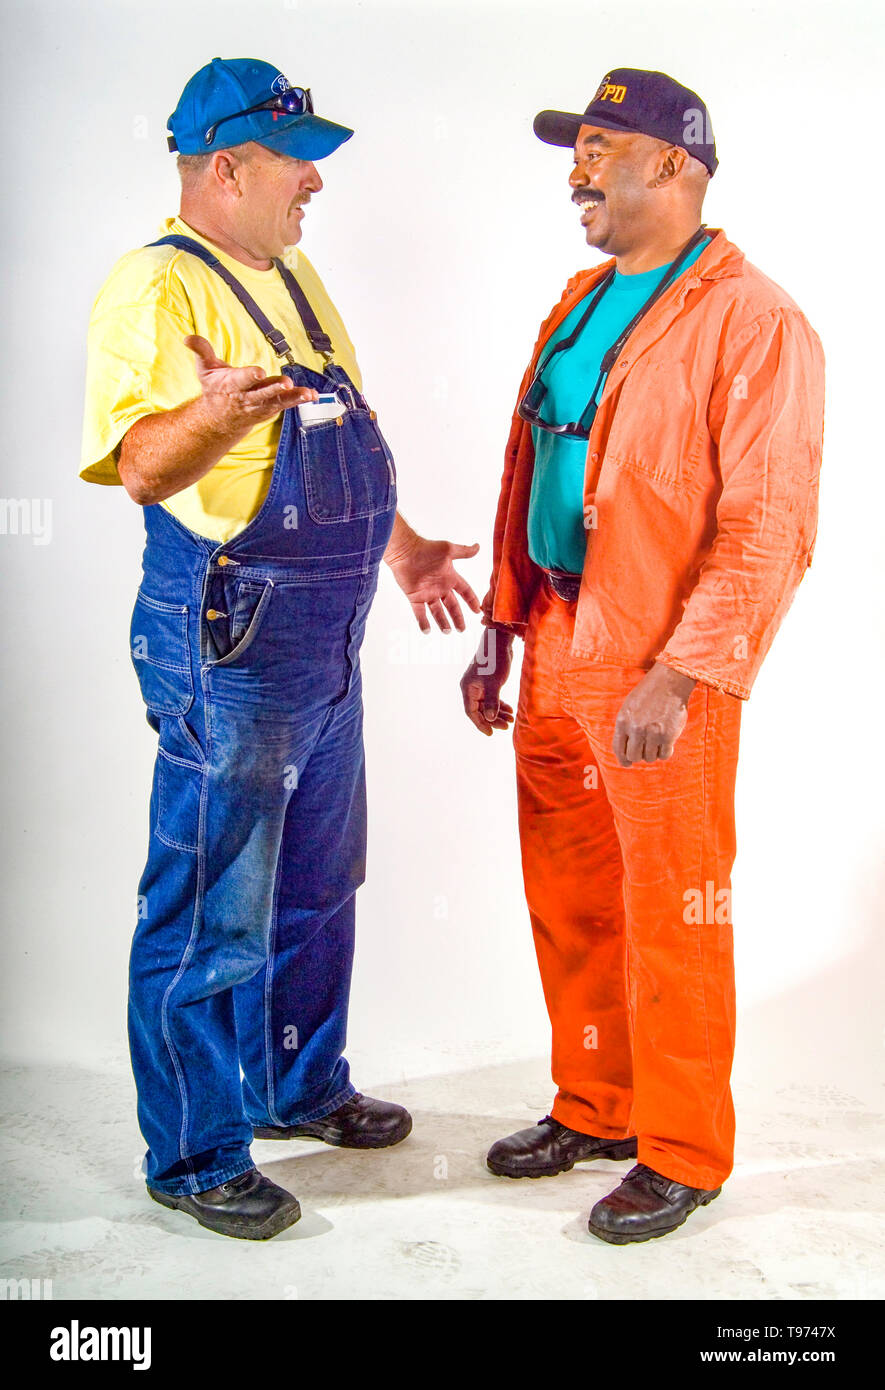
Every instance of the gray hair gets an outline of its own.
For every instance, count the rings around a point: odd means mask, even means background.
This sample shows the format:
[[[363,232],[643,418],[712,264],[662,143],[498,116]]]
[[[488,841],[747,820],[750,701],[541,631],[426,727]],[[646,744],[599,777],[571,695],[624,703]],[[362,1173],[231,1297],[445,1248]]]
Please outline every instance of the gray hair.
[[[178,154],[176,162],[179,175],[183,184],[196,182],[204,173],[212,160],[214,152],[197,154]],[[242,161],[249,159],[248,142],[227,148],[225,152]]]

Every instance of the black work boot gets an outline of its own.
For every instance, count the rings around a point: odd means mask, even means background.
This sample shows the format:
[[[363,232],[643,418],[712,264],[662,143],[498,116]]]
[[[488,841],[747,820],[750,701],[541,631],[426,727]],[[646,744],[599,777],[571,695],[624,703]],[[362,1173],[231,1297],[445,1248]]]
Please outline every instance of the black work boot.
[[[148,1187],[148,1192],[152,1199],[165,1207],[182,1211],[196,1219],[199,1224],[222,1235],[249,1240],[268,1240],[300,1220],[301,1209],[295,1197],[253,1168],[213,1189],[194,1194],[170,1194]]]
[[[623,1179],[620,1186],[593,1207],[588,1224],[590,1232],[608,1243],[623,1244],[645,1241],[665,1235],[681,1226],[690,1214],[700,1206],[706,1206],[720,1194],[721,1186],[711,1190],[695,1189],[663,1176],[644,1164],[637,1164]]]
[[[487,1167],[497,1175],[517,1178],[526,1177],[535,1178],[557,1174],[571,1170],[576,1162],[593,1159],[625,1159],[637,1156],[636,1139],[632,1137],[620,1140],[598,1138],[571,1130],[548,1115],[534,1126],[517,1132],[494,1143],[487,1156]]]
[[[320,1119],[283,1127],[260,1126],[252,1128],[254,1137],[264,1139],[319,1139],[330,1145],[351,1148],[380,1148],[394,1145],[405,1139],[412,1130],[412,1117],[403,1107],[357,1093],[332,1113]]]

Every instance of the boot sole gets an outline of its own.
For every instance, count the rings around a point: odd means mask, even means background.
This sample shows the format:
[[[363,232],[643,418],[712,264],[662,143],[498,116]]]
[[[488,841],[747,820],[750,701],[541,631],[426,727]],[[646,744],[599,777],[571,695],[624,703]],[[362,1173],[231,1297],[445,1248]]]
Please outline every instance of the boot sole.
[[[561,1165],[550,1167],[521,1168],[514,1170],[503,1163],[499,1163],[487,1158],[487,1167],[493,1174],[514,1179],[526,1178],[535,1179],[548,1176],[553,1176],[573,1170],[576,1163],[593,1161],[601,1159],[623,1160],[636,1157],[637,1153],[635,1141],[631,1143],[624,1141],[581,1159],[575,1159]]]
[[[632,1243],[642,1243],[664,1236],[681,1227],[692,1213],[700,1207],[709,1205],[722,1191],[720,1187],[712,1191],[691,1210],[686,1212],[680,1220],[671,1225],[642,1234],[635,1235],[622,1233],[612,1232],[599,1228],[588,1222],[588,1230],[595,1236],[610,1244],[617,1245],[624,1245]]]
[[[186,1196],[178,1197],[148,1188],[148,1194],[155,1202],[168,1209],[181,1211],[195,1219],[201,1226],[216,1233],[232,1238],[257,1241],[269,1240],[295,1224],[301,1217],[302,1213],[298,1201],[293,1197],[290,1204],[274,1213],[259,1226],[242,1217],[229,1217],[225,1220],[212,1220],[210,1213],[194,1210],[189,1204],[190,1199]]]
[[[409,1117],[399,1128],[388,1135],[378,1136],[358,1136],[351,1140],[334,1137],[328,1137],[324,1134],[307,1132],[301,1127],[296,1130],[259,1127],[253,1129],[253,1138],[275,1140],[318,1140],[330,1146],[354,1149],[379,1149],[393,1146],[403,1141],[412,1132],[412,1121]]]

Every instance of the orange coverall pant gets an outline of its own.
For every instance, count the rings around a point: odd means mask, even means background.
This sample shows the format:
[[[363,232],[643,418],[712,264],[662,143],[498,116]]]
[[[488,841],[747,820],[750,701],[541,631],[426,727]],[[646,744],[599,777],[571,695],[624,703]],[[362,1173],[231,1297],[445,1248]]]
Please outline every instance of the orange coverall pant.
[[[514,733],[523,872],[543,988],[552,1026],[552,1076],[558,1089],[552,1116],[571,1129],[601,1137],[638,1136],[638,1161],[683,1184],[710,1190],[726,1179],[733,1166],[734,1114],[729,1082],[734,1049],[735,1011],[730,875],[735,853],[734,798],[741,700],[700,682],[689,696],[686,725],[669,760],[622,768],[612,750],[615,718],[624,699],[646,671],[576,658],[570,652],[575,605],[558,598],[543,584],[530,612]]]

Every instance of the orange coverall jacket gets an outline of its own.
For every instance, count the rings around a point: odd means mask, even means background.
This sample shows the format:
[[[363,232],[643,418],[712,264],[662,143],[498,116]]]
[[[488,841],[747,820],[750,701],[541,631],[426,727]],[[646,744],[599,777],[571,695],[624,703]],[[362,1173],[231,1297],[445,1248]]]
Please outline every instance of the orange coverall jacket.
[[[793,300],[759,270],[718,229],[709,229],[713,238],[695,263],[666,291],[633,332],[607,379],[588,443],[583,500],[588,542],[574,629],[573,655],[637,668],[659,660],[708,685],[748,699],[756,674],[812,557],[817,529],[817,499],[823,428],[824,358],[819,339]],[[528,554],[527,518],[534,460],[531,426],[514,413],[495,526],[491,585],[483,604],[483,622],[523,634],[541,573]],[[571,278],[560,302],[544,323],[519,392],[526,390],[543,346],[561,322],[614,263],[609,260]]]

